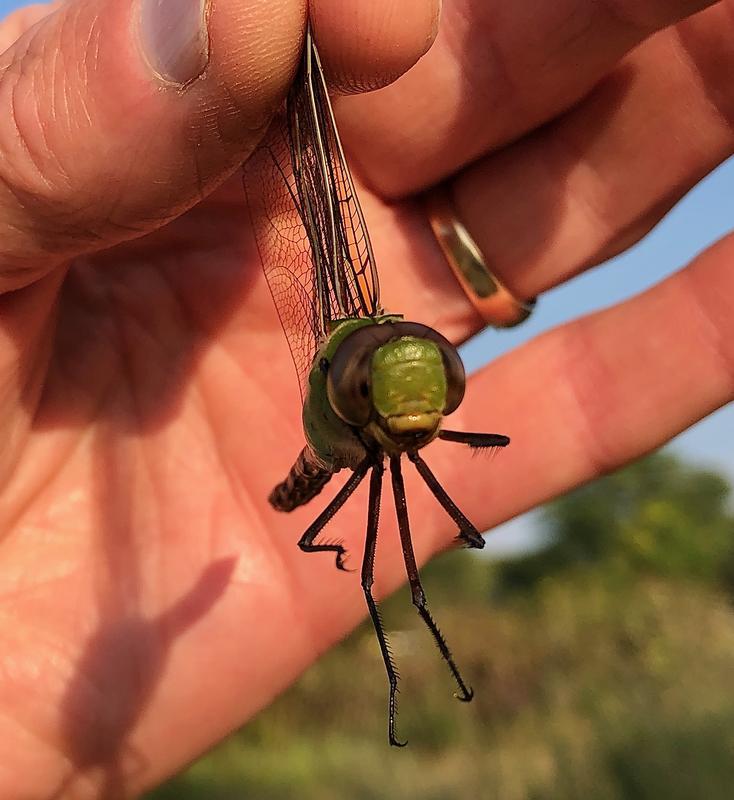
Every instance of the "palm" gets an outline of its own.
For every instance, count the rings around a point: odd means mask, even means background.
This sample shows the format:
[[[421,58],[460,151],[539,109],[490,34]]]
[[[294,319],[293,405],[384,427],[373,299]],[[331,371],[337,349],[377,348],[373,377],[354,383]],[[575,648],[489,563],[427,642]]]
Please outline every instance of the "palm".
[[[52,337],[49,365],[33,379],[43,390],[37,407],[19,408],[17,462],[12,473],[18,505],[6,509],[12,521],[0,570],[6,582],[23,573],[13,605],[27,623],[13,647],[27,649],[43,682],[59,685],[62,734],[57,746],[80,766],[107,763],[140,714],[175,716],[177,707],[189,708],[201,655],[221,679],[207,694],[201,741],[206,742],[264,703],[330,642],[342,635],[363,614],[357,577],[337,573],[330,558],[304,558],[294,544],[315,508],[279,517],[265,500],[302,446],[297,380],[251,237],[240,182],[235,178],[209,199],[161,231],[72,265],[61,290],[57,330],[31,345],[37,355]],[[126,697],[101,736],[74,728],[74,706],[109,702],[109,693],[119,694],[127,686]],[[358,549],[365,510],[356,500],[329,531]],[[246,654],[265,647],[289,666],[282,673],[264,673]],[[55,703],[49,703],[33,727],[57,727]],[[390,586],[398,580],[399,559],[384,559]],[[18,294],[46,293],[55,276]],[[165,699],[150,703],[166,670]],[[98,687],[90,698],[82,688]],[[27,432],[23,419],[32,414]]]

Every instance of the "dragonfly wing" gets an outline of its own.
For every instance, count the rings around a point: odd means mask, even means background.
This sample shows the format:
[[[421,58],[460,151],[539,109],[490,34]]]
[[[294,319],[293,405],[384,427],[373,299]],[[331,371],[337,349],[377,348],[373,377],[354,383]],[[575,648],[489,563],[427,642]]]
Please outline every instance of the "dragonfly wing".
[[[287,99],[285,112],[274,121],[264,141],[244,166],[244,184],[262,265],[295,362],[303,396],[315,352],[331,331],[331,323],[343,318],[375,316],[380,313],[378,276],[363,216],[339,138],[319,58],[309,29],[299,70]]]
[[[287,105],[288,133],[291,143],[295,181],[305,226],[310,237],[316,272],[316,287],[323,316],[322,323],[327,330],[331,321],[348,317],[374,316],[379,313],[379,282],[373,254],[363,215],[338,134],[318,53],[308,31],[302,64]]]
[[[295,196],[295,190],[290,151],[284,120],[281,115],[272,124],[264,140],[243,167],[243,180],[253,229],[264,272],[293,357],[303,397],[307,385],[310,368],[324,332],[318,321],[319,317],[315,287],[315,274],[310,243]]]

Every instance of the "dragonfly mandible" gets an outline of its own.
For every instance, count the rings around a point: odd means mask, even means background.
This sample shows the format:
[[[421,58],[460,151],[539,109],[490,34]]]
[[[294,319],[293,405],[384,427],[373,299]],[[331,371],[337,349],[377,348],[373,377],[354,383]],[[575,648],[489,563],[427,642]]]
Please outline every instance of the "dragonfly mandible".
[[[431,634],[458,687],[457,698],[469,702],[473,696],[427,606],[413,550],[401,463],[405,455],[458,528],[458,538],[468,547],[483,548],[483,536],[452,501],[418,451],[437,438],[478,448],[506,447],[510,439],[505,435],[449,431],[442,427],[444,417],[456,410],[463,398],[465,386],[464,366],[454,346],[436,330],[384,311],[380,304],[378,275],[366,225],[340,141],[317,49],[309,24],[299,69],[283,111],[244,168],[244,184],[263,268],[298,371],[303,402],[303,425],[306,443],[284,481],[275,487],[268,498],[275,510],[290,511],[314,499],[337,471],[350,470],[353,474],[297,542],[303,552],[334,552],[337,568],[344,569],[345,547],[336,543],[318,543],[318,536],[370,472],[366,540],[360,579],[389,680],[388,731],[390,745],[404,746],[395,733],[397,674],[372,590],[384,465],[388,460],[402,550],[414,605]]]

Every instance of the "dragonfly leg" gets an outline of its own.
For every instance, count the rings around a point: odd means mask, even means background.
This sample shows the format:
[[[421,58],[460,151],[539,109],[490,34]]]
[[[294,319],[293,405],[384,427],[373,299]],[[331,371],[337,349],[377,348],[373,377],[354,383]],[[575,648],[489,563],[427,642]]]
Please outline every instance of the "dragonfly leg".
[[[378,607],[372,595],[372,588],[374,580],[374,562],[377,540],[382,484],[384,469],[382,462],[374,464],[371,474],[366,539],[361,575],[361,582],[370,615],[377,637],[389,682],[388,727],[389,741],[391,745],[401,747],[408,743],[398,740],[395,732],[396,700],[399,676],[394,664]]]
[[[367,457],[360,464],[334,498],[309,527],[298,542],[298,546],[305,552],[332,552],[336,553],[335,563],[337,568],[346,571],[343,563],[346,551],[342,545],[337,543],[329,543],[315,544],[314,540],[347,500],[351,496],[363,479],[372,463],[371,457]]]
[[[289,512],[313,499],[329,481],[334,473],[319,464],[309,447],[304,447],[290,470],[286,479],[276,486],[269,495],[269,502],[276,510]]]
[[[429,489],[459,528],[458,538],[472,548],[482,549],[485,545],[485,541],[478,530],[467,518],[445,491],[426,463],[417,452],[408,453],[408,457],[413,463]]]
[[[446,441],[466,444],[475,449],[503,447],[507,446],[510,442],[510,438],[504,435],[488,433],[476,433],[441,430],[438,435],[439,438]]]
[[[469,702],[473,697],[473,691],[464,681],[443,636],[428,610],[425,593],[421,584],[412,544],[404,486],[399,455],[390,456],[391,476],[400,536],[404,559],[413,602],[432,636],[444,660],[447,664],[460,690],[455,696],[463,702]]]

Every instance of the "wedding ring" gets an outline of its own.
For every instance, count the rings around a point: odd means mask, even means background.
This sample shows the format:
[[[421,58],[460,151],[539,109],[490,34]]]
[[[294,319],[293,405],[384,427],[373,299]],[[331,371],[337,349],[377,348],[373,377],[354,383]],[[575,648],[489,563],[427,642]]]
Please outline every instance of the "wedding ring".
[[[426,193],[426,205],[428,219],[436,239],[451,269],[474,307],[487,324],[497,328],[509,328],[519,324],[528,318],[536,303],[535,299],[524,301],[515,297],[489,269],[483,256],[476,243],[456,214],[447,192],[442,186]]]

